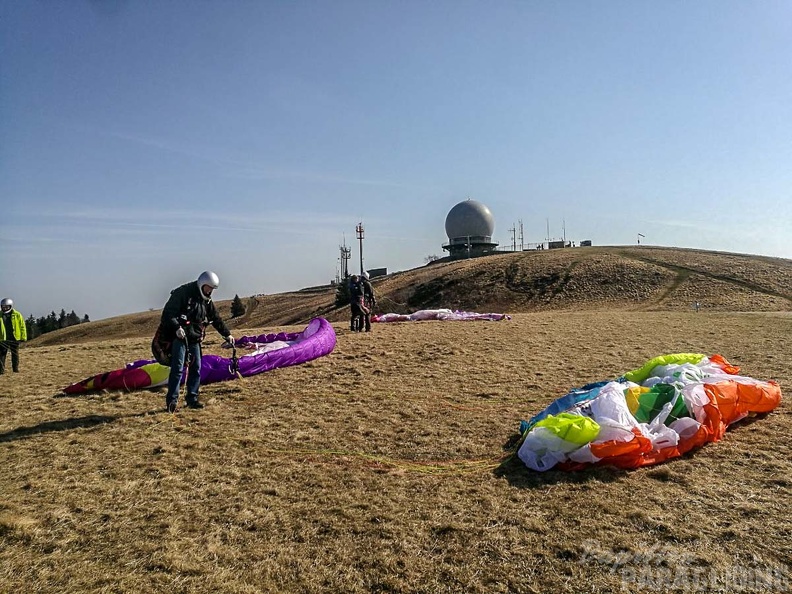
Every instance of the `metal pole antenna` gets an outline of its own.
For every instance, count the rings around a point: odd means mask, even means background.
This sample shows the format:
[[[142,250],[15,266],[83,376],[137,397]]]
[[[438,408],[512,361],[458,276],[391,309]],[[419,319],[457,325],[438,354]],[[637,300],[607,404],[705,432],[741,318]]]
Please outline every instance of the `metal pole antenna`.
[[[523,227],[523,223],[521,219],[519,219],[520,237],[520,251],[524,251],[524,240]]]
[[[357,237],[359,241],[360,259],[360,273],[362,276],[364,272],[363,261],[363,250],[364,228],[361,221],[356,227],[356,231]]]
[[[344,280],[348,277],[348,268],[349,270],[348,262],[351,257],[351,248],[346,246],[344,237],[343,245],[339,246],[341,257],[341,275]]]

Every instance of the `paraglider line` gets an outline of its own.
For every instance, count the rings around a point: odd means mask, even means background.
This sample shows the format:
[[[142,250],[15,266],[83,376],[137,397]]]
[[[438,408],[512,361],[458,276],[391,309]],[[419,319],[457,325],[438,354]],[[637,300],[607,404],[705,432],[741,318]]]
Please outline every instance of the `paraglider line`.
[[[376,467],[390,467],[416,473],[439,475],[454,474],[464,474],[494,470],[510,458],[512,454],[506,457],[486,459],[469,459],[447,460],[421,463],[407,460],[390,458],[364,452],[332,449],[315,449],[261,448],[260,451],[276,454],[284,454],[293,457],[319,456],[324,457],[347,458],[358,458],[370,462]],[[264,443],[260,440],[247,437],[234,439],[232,438],[225,440],[229,442],[248,443],[253,442]],[[200,433],[205,433],[200,428],[192,427]],[[175,419],[171,419],[171,426],[176,426]],[[151,430],[163,423],[157,423]],[[180,426],[184,427],[183,423],[179,422]]]
[[[379,466],[392,467],[419,473],[432,474],[462,474],[495,469],[504,461],[500,458],[496,459],[462,460],[448,460],[423,463],[385,457],[358,451],[337,450],[331,449],[288,449],[264,448],[263,451],[280,454],[338,457],[356,457],[372,462]],[[243,441],[249,441],[248,437]]]

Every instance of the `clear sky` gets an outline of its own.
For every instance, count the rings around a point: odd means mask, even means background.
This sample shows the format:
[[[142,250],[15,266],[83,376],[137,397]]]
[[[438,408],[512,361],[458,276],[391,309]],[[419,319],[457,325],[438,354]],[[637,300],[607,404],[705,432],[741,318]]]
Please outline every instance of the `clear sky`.
[[[171,289],[211,268],[221,277],[218,299],[292,290],[329,282],[337,273],[342,240],[353,247],[351,265],[360,266],[354,225],[364,222],[364,267],[403,270],[423,265],[428,255],[444,256],[445,216],[454,205],[469,197],[487,204],[495,218],[494,240],[508,247],[521,220],[525,243],[563,237],[609,246],[641,242],[792,258],[792,2],[767,0],[623,1],[314,0],[310,1],[0,0],[0,294],[11,297],[26,318],[64,309],[96,319],[162,307]]]

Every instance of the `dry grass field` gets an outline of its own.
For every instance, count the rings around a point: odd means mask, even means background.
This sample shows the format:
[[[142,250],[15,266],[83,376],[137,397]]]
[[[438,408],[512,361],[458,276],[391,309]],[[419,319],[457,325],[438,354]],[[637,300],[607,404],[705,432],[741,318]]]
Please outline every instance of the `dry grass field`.
[[[235,322],[234,335],[302,329],[302,322],[321,311],[335,326],[339,340],[333,354],[306,364],[202,388],[205,410],[163,413],[164,391],[110,392],[72,397],[59,395],[67,384],[147,356],[158,312],[129,315],[70,328],[35,339],[21,350],[22,373],[0,375],[0,592],[225,592],[729,592],[792,591],[792,410],[789,406],[792,261],[668,249],[616,248],[505,255],[424,267],[376,282],[383,312],[441,306],[512,313],[512,321],[377,323],[370,334],[352,334],[342,311],[333,309],[331,289],[250,298],[247,316]],[[775,412],[734,425],[722,440],[666,464],[633,471],[599,468],[573,473],[534,473],[511,457],[520,423],[575,386],[620,375],[656,355],[675,352],[720,353],[750,376],[779,381],[786,397]],[[219,352],[220,337],[211,331],[206,351]]]

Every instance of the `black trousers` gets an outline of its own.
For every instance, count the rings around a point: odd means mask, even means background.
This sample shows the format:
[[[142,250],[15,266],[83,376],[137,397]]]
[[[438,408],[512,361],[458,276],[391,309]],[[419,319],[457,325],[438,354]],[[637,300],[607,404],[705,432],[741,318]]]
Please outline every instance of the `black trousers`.
[[[351,305],[351,318],[350,327],[352,331],[357,331],[359,332],[363,330],[365,323],[366,314],[360,304],[353,302]]]
[[[6,357],[8,352],[11,351],[11,356],[12,368],[14,372],[19,372],[19,341],[13,340],[7,340],[5,341],[0,341],[0,373],[4,373],[6,368]]]

